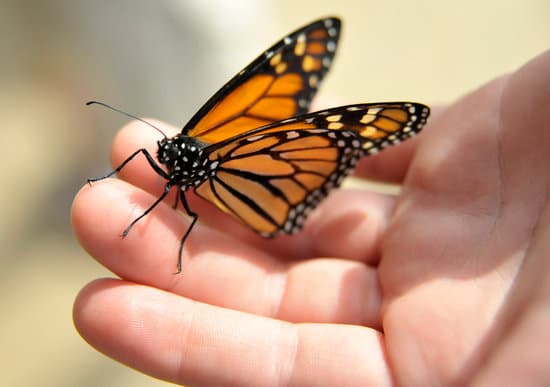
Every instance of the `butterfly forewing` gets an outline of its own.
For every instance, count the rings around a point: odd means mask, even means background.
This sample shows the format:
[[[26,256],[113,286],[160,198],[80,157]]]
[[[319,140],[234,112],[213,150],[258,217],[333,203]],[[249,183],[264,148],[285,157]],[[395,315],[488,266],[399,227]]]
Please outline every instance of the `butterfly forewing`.
[[[387,146],[401,141],[420,131],[427,119],[430,110],[424,105],[412,103],[384,103],[346,106],[308,114],[268,125],[217,145],[206,148],[211,161],[216,161],[218,166],[214,175],[195,189],[196,193],[265,236],[273,236],[281,232],[288,233],[298,232],[308,214],[331,189],[337,187],[362,156],[375,153]]]
[[[335,18],[327,18],[308,25],[288,35],[265,52],[231,80],[203,106],[184,128],[184,134],[195,137],[204,142],[213,144],[273,122],[307,112],[311,101],[333,60],[340,32],[340,20]]]

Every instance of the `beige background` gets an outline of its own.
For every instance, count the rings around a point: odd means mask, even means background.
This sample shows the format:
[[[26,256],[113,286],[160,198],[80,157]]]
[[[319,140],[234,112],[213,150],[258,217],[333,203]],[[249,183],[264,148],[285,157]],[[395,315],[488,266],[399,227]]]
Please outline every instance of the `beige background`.
[[[0,0],[0,103],[2,158],[0,170],[2,175],[0,235],[0,313],[0,385],[13,386],[159,386],[167,384],[135,372],[97,353],[78,336],[71,323],[72,302],[79,289],[94,277],[110,275],[77,246],[68,222],[71,199],[87,178],[108,171],[109,143],[125,118],[97,109],[87,109],[82,104],[89,99],[100,99],[142,116],[160,118],[180,126],[205,99],[267,46],[295,28],[321,16],[335,13],[344,19],[344,32],[336,63],[320,94],[355,102],[410,99],[432,103],[449,102],[494,77],[513,70],[550,46],[550,3],[546,0],[496,1],[463,0],[459,2],[425,1],[312,1],[143,1],[94,2],[53,0],[48,2]]]

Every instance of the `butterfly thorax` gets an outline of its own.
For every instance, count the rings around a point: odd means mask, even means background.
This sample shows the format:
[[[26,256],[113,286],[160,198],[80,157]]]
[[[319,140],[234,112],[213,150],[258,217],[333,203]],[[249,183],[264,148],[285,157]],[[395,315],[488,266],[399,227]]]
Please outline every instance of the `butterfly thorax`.
[[[207,157],[203,157],[203,149],[208,145],[192,137],[180,135],[170,138],[166,138],[158,142],[158,147],[157,158],[160,163],[165,165],[172,184],[180,186],[183,191],[191,187],[196,186],[211,176],[210,172],[214,170],[215,166]]]

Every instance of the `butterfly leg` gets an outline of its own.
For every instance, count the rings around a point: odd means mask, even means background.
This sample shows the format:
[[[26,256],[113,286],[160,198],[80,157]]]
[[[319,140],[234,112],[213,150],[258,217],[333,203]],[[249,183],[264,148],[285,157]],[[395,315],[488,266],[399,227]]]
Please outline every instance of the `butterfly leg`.
[[[168,182],[165,186],[164,190],[160,197],[146,210],[138,217],[132,221],[128,227],[124,230],[121,236],[124,238],[127,236],[133,226],[140,220],[152,211],[168,194],[173,186],[169,183]]]
[[[180,195],[179,196],[183,206],[187,214],[192,218],[191,223],[182,238],[180,244],[178,258],[177,266],[177,270],[175,274],[181,273],[182,269],[183,246],[188,236],[193,228],[195,224],[198,219],[198,215],[190,209],[186,199],[184,191],[180,191]]]
[[[173,205],[173,209],[175,209],[176,210],[178,206],[178,202],[179,200],[178,195],[176,195],[174,204]]]
[[[128,163],[136,156],[140,153],[143,153],[146,158],[148,162],[155,172],[164,178],[169,180],[169,176],[167,174],[155,161],[149,152],[144,148],[140,148],[142,149],[137,150],[116,168],[111,172],[106,175],[100,177],[94,178],[90,178],[86,181],[90,184],[94,182],[102,180],[110,177],[116,174],[122,170],[126,165]]]

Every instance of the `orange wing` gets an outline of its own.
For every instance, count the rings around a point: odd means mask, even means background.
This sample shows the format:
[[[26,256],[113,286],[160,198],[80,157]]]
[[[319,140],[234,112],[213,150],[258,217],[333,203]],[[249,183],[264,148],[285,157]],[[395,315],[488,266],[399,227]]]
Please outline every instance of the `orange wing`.
[[[219,144],[213,145],[205,149],[211,162],[217,165],[214,175],[195,188],[196,193],[266,237],[273,236],[281,232],[292,233],[299,231],[307,215],[328,193],[331,189],[337,187],[361,157],[378,152],[387,146],[395,144],[419,132],[424,125],[429,114],[429,108],[421,104],[409,103],[384,103],[345,106],[308,114],[268,125]]]
[[[335,53],[340,31],[340,20],[335,18],[327,18],[308,25],[292,33],[274,45],[233,78],[204,105],[183,129],[183,134],[194,137],[204,142],[213,144],[279,120],[307,112],[311,101],[329,68]]]

